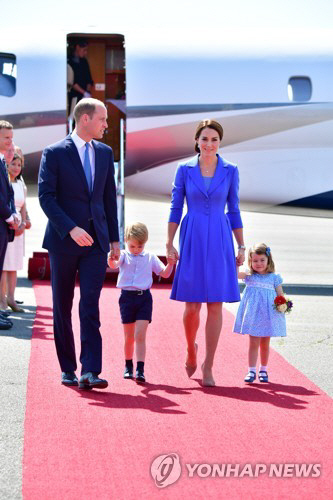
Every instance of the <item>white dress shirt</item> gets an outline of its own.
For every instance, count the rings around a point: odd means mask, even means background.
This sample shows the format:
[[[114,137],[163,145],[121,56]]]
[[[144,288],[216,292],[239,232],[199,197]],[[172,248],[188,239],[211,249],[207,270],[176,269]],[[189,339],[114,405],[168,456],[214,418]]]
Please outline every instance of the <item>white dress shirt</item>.
[[[85,153],[85,148],[86,142],[82,138],[78,136],[78,135],[75,129],[71,135],[71,137],[78,151],[81,160],[82,166],[83,168]],[[95,171],[95,151],[91,140],[88,142],[89,146],[89,156],[91,168],[92,180],[92,186],[94,185]]]
[[[119,262],[119,273],[116,287],[127,290],[147,290],[152,286],[153,280],[152,274],[153,272],[158,275],[165,269],[164,265],[156,255],[148,252],[144,251],[137,255],[132,254],[126,250],[122,250]]]

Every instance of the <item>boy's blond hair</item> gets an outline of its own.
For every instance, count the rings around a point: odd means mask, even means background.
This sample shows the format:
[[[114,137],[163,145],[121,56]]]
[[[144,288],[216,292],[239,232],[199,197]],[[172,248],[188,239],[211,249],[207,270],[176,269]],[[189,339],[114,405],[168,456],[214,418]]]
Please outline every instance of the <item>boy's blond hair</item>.
[[[251,275],[252,274],[257,272],[252,269],[252,255],[255,254],[262,255],[266,255],[268,259],[267,268],[267,272],[270,273],[275,272],[275,266],[270,249],[265,243],[257,243],[252,246],[249,250],[248,257],[248,264],[250,271]]]
[[[125,241],[127,241],[130,239],[134,239],[140,243],[142,244],[147,242],[148,238],[148,230],[144,223],[136,222],[126,227],[125,234]]]

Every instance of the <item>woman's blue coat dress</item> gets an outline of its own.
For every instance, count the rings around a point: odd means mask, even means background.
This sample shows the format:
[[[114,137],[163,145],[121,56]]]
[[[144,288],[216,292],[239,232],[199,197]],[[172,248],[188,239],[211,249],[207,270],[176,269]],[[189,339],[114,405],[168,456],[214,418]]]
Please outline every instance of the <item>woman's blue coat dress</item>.
[[[177,266],[171,294],[171,299],[188,302],[235,302],[240,300],[239,290],[232,233],[232,229],[243,227],[239,207],[239,176],[237,167],[218,156],[218,163],[208,191],[205,186],[199,164],[199,155],[189,161],[178,165],[173,186],[169,222],[180,223],[185,199],[187,204],[187,212],[181,224],[180,231],[180,259]]]

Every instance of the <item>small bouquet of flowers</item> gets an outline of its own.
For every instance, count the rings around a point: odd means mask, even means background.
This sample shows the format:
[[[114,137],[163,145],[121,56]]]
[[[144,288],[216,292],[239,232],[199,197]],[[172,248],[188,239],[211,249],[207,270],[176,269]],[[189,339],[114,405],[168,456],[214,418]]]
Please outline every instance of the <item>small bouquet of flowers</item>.
[[[293,302],[288,298],[281,295],[275,297],[273,306],[276,311],[284,313],[290,313],[292,309],[293,305]]]

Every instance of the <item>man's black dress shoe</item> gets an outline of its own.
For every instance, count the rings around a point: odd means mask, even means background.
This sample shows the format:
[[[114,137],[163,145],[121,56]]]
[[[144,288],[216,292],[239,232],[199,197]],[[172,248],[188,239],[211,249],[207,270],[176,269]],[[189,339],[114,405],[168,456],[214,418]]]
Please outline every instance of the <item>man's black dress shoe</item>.
[[[6,318],[7,317],[11,315],[11,312],[6,310],[1,310],[0,308],[0,315]]]
[[[12,322],[6,319],[4,319],[0,318],[0,330],[7,330],[11,328],[12,328],[13,324]]]
[[[1,313],[0,315],[0,320],[4,322],[5,323],[9,323],[12,327],[13,325],[13,324],[12,320],[7,317],[2,315]]]
[[[14,323],[8,318],[6,318],[2,319],[1,317],[1,320],[8,324],[9,323],[11,327],[12,327]]]
[[[87,372],[83,374],[82,374],[80,378],[79,385],[79,389],[82,389],[89,390],[94,388],[101,389],[108,387],[108,382],[104,379],[99,378],[97,373],[93,372]]]
[[[1,319],[6,322],[7,321],[13,325],[13,323],[11,319],[4,315],[5,314],[0,313],[0,319]]]
[[[78,386],[78,380],[76,375],[75,372],[71,371],[72,372],[62,372],[61,381],[62,384],[68,386]]]

